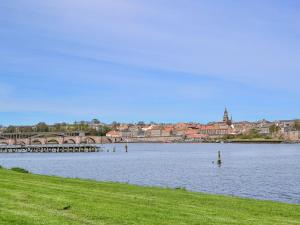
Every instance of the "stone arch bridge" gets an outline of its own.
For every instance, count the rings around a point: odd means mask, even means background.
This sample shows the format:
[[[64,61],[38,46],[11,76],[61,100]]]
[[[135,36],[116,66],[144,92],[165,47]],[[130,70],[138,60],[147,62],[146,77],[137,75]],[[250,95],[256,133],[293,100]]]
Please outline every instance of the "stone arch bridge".
[[[18,133],[4,134],[0,134],[0,145],[35,145],[58,144],[95,144],[110,143],[115,142],[118,140],[111,138],[100,136],[84,135],[86,134],[76,132],[72,133],[46,133]]]

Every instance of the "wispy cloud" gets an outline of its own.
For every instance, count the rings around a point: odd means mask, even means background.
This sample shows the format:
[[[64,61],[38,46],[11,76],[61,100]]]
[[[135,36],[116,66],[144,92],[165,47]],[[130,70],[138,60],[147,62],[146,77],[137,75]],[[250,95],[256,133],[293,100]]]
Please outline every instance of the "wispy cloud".
[[[298,28],[300,24],[299,4],[289,0],[284,2],[266,0],[249,2],[190,0],[184,2],[176,0],[171,1],[119,0],[108,1],[104,0],[54,0],[50,1],[18,0],[18,1],[0,1],[0,82],[7,85],[0,88],[1,111],[33,111],[42,113],[65,114],[80,116],[98,113],[109,119],[128,119],[138,117],[155,115],[158,120],[166,114],[173,119],[210,119],[206,112],[201,111],[204,106],[216,112],[226,105],[234,107],[239,102],[239,107],[244,110],[240,118],[260,116],[252,114],[265,107],[270,112],[279,106],[286,107],[286,98],[290,101],[290,117],[300,111],[295,100],[300,97],[298,89],[300,66],[300,32]],[[189,116],[183,111],[198,114],[199,116]],[[175,115],[169,115],[168,110],[174,111]],[[264,105],[267,97],[269,106]],[[195,109],[195,101],[200,107]]]

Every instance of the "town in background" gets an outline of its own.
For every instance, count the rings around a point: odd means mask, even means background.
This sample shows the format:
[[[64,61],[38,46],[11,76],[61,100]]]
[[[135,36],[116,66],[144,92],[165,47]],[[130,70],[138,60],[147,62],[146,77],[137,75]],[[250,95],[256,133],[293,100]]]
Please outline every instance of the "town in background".
[[[202,124],[193,122],[187,123],[179,123],[169,124],[150,122],[152,123],[146,123],[142,121],[135,123],[123,123],[113,122],[110,124],[105,124],[96,119],[89,121],[74,122],[73,124],[61,123],[50,125],[42,122],[32,126],[11,126],[5,127],[1,126],[0,131],[0,139],[10,134],[16,134],[38,132],[42,133],[69,132],[78,132],[82,135],[105,136],[114,142],[202,142],[223,142],[264,141],[268,142],[275,141],[296,142],[300,142],[300,119],[269,121],[264,119],[259,121],[252,122],[244,121],[234,122],[225,107],[223,118],[218,122],[210,122],[206,124]]]

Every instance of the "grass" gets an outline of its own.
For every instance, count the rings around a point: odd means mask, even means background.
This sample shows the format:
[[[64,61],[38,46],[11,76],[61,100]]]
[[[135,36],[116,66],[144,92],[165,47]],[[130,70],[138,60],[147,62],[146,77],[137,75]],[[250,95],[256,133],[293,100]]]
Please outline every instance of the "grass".
[[[234,139],[227,139],[226,141],[233,143],[235,142],[248,143],[246,142],[253,143],[281,143],[284,141],[280,139],[268,139],[260,138],[244,139],[240,139],[236,138]]]
[[[99,182],[87,180],[61,178],[22,173],[4,169],[0,169],[0,225],[35,225],[39,224],[48,225],[77,225],[81,224],[98,225],[124,225],[129,224],[144,225],[181,225],[185,224],[190,225],[202,224],[207,225],[219,224],[242,225],[279,225],[300,224],[300,205],[287,204],[268,201],[263,201],[188,192],[183,189],[167,189],[148,187],[141,187],[125,184]]]

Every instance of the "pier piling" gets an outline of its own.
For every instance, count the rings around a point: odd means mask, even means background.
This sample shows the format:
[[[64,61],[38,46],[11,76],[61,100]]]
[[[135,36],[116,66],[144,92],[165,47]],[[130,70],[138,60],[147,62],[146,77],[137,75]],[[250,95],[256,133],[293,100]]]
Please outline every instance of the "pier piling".
[[[218,154],[217,163],[220,167],[222,163],[221,157],[221,153],[222,152],[218,151]]]

